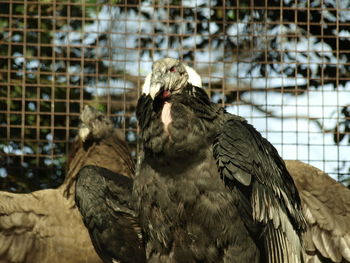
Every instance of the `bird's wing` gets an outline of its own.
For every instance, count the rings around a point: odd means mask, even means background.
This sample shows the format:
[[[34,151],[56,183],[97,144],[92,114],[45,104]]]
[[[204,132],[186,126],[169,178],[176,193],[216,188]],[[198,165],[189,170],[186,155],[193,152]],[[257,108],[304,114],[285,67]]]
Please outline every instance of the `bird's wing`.
[[[74,262],[88,262],[93,263],[101,262],[94,251],[92,246],[89,242],[89,236],[82,223],[78,211],[74,208],[67,206],[71,203],[63,201],[62,193],[57,190],[52,189],[34,192],[30,194],[17,194],[5,192],[0,192],[0,262],[39,262],[43,263]],[[83,259],[81,253],[85,255]]]
[[[329,175],[314,167],[298,161],[286,161],[286,165],[295,182],[301,198],[303,211],[308,225],[307,231],[304,235],[304,240],[306,251],[305,258],[307,262],[330,262],[325,259],[329,259],[333,262],[342,262],[345,260],[350,263],[350,190],[333,179]]]
[[[39,224],[45,219],[46,215],[39,212],[38,205],[38,201],[30,194],[21,195],[4,192],[0,192],[0,261],[13,262],[25,262],[32,254],[33,249],[37,248],[40,238],[46,238],[40,236],[40,231],[38,231]],[[39,248],[38,253],[44,253]]]
[[[228,114],[224,114],[224,120],[221,132],[218,135],[214,144],[214,155],[222,178],[228,186],[232,185],[238,188],[250,201],[253,220],[260,223],[263,226],[266,255],[268,262],[299,262],[300,252],[300,242],[299,235],[304,226],[304,219],[301,210],[299,197],[292,179],[286,169],[283,161],[278,154],[277,150],[250,125],[240,117]]]
[[[123,262],[145,262],[145,254],[141,230],[139,226],[138,219],[131,206],[132,179],[113,172],[105,168],[94,166],[86,166],[79,171],[76,186],[76,202],[82,215],[85,224],[89,231],[91,238],[98,253],[105,262],[112,262],[112,258]]]

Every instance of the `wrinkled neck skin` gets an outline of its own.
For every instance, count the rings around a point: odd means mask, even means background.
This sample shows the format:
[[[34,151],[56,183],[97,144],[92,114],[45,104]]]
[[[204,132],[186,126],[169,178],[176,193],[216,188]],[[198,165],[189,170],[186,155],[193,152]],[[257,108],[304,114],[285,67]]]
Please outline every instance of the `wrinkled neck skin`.
[[[144,150],[144,159],[156,170],[163,169],[160,167],[166,167],[167,172],[171,171],[178,174],[183,167],[194,165],[204,159],[207,153],[199,149],[206,149],[206,146],[212,143],[218,131],[218,126],[219,118],[217,113],[222,110],[216,105],[211,103],[203,90],[189,85],[181,93],[173,95],[167,101],[157,98],[151,102],[142,103],[140,100],[152,100],[148,95],[140,98],[138,105],[138,112],[147,112],[152,113],[150,117],[144,114],[138,117],[142,131],[141,134]],[[164,123],[164,114],[163,109],[169,111],[170,106],[170,123]],[[142,119],[147,117],[151,119],[149,121]]]

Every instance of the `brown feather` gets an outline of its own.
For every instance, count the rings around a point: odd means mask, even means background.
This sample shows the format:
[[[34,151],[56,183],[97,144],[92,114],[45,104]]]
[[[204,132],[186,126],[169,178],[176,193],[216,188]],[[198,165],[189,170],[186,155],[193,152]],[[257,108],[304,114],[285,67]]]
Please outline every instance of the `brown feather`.
[[[63,196],[63,188],[62,186],[57,189],[52,189],[37,191],[30,194],[17,194],[5,192],[0,192],[0,262],[53,262],[51,263],[68,262],[77,263],[89,262],[93,263],[102,262],[93,249],[88,233],[83,224],[80,214],[74,206],[72,200],[68,199]]]
[[[308,229],[303,238],[305,250],[304,258],[306,262],[350,262],[350,190],[336,181],[320,170],[314,167],[298,161],[286,161],[287,168],[294,180],[301,197],[303,212],[308,224]]]
[[[99,129],[97,132],[90,127],[91,135],[83,142],[79,136],[71,146],[67,177],[62,185],[56,189],[50,189],[38,191],[28,194],[17,194],[6,192],[0,192],[0,262],[53,263],[102,263],[94,249],[87,230],[84,225],[74,200],[76,175],[82,167],[91,164],[106,168],[132,178],[134,166],[127,147],[118,131],[114,129],[111,122],[107,121],[97,125]],[[88,125],[93,118],[84,118],[84,125]],[[91,108],[85,108],[84,112],[91,111]],[[100,129],[104,127],[106,132]]]

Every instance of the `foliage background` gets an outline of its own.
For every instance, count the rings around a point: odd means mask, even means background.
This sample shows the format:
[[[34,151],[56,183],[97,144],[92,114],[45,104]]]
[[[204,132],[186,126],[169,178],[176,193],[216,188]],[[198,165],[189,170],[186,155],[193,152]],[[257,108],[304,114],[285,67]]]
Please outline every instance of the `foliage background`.
[[[177,57],[185,60],[199,71],[213,101],[220,103],[232,112],[244,116],[275,145],[284,158],[301,160],[312,164],[324,170],[343,183],[349,185],[350,153],[350,88],[349,84],[350,54],[350,2],[331,0],[316,1],[270,0],[206,1],[166,0],[56,1],[2,1],[0,5],[0,184],[2,189],[21,192],[57,186],[63,181],[69,144],[76,134],[79,113],[85,103],[99,108],[114,118],[116,126],[123,129],[132,149],[136,149],[137,141],[134,111],[138,90],[153,61],[165,56]]]

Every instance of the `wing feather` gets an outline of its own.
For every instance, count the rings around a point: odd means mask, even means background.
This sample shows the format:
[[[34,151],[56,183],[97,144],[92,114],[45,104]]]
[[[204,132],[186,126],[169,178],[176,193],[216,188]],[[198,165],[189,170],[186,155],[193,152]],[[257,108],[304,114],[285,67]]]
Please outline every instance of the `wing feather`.
[[[28,263],[32,262],[53,263],[65,262],[76,263],[81,262],[100,263],[101,261],[94,251],[87,232],[83,225],[78,211],[72,206],[70,201],[63,197],[63,193],[62,189],[51,189],[34,192],[30,194],[17,194],[6,192],[0,192],[0,262],[6,262],[10,263],[24,262]],[[82,253],[85,257],[81,257]]]
[[[333,262],[341,262],[345,261],[350,262],[350,190],[334,180],[325,173],[314,167],[298,161],[286,161],[287,167],[291,174],[300,193],[303,211],[308,225],[307,232],[303,237],[306,249],[306,254],[304,254],[305,261],[315,262],[319,261],[324,262],[329,259]]]
[[[35,227],[40,220],[40,208],[37,204],[38,201],[29,194],[21,195],[4,192],[0,192],[0,259],[10,262],[24,262],[28,256],[29,257],[32,252],[33,243],[39,243],[40,241],[38,231],[35,231]],[[31,205],[30,207],[28,201],[29,201]]]
[[[122,176],[102,167],[94,166],[86,166],[79,171],[76,186],[76,202],[83,217],[84,222],[88,229],[93,243],[98,253],[105,262],[111,262],[118,259],[122,262],[145,262],[145,255],[144,246],[137,216],[132,209],[131,204],[132,179],[126,176]]]
[[[293,181],[285,167],[284,163],[273,146],[257,132],[254,128],[241,118],[229,114],[225,114],[221,133],[218,136],[214,144],[214,153],[221,176],[227,185],[233,184],[239,186],[251,202],[253,219],[262,224],[265,228],[264,237],[268,262],[300,262],[301,244],[299,239],[299,235],[305,226],[305,222],[301,211],[300,200]]]

